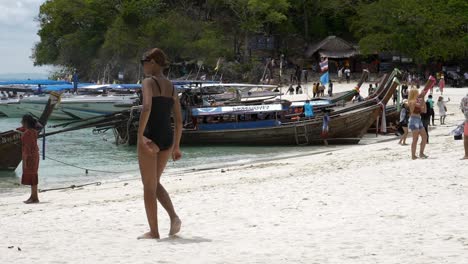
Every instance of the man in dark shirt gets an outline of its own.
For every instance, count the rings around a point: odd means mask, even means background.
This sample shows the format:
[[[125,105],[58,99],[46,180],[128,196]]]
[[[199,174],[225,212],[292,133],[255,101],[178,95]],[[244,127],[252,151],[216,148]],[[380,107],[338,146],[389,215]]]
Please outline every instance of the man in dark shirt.
[[[73,75],[72,77],[73,87],[73,91],[76,95],[77,92],[79,79],[78,80],[78,75],[76,70],[75,70]]]

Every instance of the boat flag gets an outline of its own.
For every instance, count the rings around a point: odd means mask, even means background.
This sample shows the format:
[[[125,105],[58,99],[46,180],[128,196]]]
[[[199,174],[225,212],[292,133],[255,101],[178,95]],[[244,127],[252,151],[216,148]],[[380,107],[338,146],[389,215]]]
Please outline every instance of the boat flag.
[[[323,72],[328,71],[328,58],[324,58],[320,63],[321,72]]]
[[[430,75],[423,90],[420,94],[420,97],[424,97],[428,92],[429,90],[433,89],[434,86],[436,82],[436,79],[431,75]]]
[[[326,72],[320,77],[320,81],[322,85],[326,86],[329,82],[329,73],[328,71]]]
[[[219,71],[220,66],[221,62],[221,57],[219,57],[217,61],[216,66],[214,70],[217,71]]]

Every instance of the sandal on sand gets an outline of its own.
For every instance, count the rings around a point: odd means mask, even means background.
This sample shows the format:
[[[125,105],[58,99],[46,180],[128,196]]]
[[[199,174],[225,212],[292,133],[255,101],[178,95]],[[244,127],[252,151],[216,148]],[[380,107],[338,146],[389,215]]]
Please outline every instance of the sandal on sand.
[[[420,157],[422,159],[426,159],[429,157],[427,155],[423,154],[421,154]]]

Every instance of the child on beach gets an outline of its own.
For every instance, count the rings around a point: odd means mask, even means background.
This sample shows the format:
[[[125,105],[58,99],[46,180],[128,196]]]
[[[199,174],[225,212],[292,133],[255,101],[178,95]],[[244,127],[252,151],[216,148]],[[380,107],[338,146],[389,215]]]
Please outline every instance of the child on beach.
[[[37,144],[38,133],[36,129],[37,125],[36,119],[30,115],[24,115],[21,122],[22,127],[17,129],[23,133],[21,138],[22,144],[22,162],[23,172],[21,182],[24,185],[31,185],[31,193],[30,198],[23,202],[27,204],[35,203],[39,203],[38,194],[38,179],[39,157],[39,150]]]
[[[447,108],[445,103],[448,102],[450,102],[450,98],[448,98],[448,101],[444,101],[442,96],[441,95],[438,99],[437,106],[439,110],[440,122],[441,125],[443,125],[445,124],[445,120],[446,116]]]

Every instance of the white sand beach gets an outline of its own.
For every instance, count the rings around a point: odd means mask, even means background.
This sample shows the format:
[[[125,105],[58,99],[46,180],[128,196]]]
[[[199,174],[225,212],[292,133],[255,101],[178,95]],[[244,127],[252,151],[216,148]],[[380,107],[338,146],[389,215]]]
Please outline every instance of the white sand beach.
[[[468,263],[468,160],[459,160],[463,155],[463,141],[455,141],[449,132],[464,119],[458,107],[462,97],[468,93],[468,89],[447,88],[444,94],[452,100],[448,105],[447,125],[431,127],[430,140],[427,150],[428,159],[411,161],[410,146],[400,146],[395,135],[379,136],[380,143],[366,144],[366,140],[355,146],[330,146],[326,153],[313,154],[314,146],[309,147],[312,154],[188,173],[163,176],[162,182],[170,193],[177,211],[183,222],[180,235],[168,238],[169,224],[168,217],[160,206],[160,232],[163,239],[142,241],[135,238],[148,230],[142,195],[142,186],[136,170],[134,180],[106,182],[99,186],[89,186],[78,189],[40,193],[41,204],[23,205],[28,193],[28,187],[0,196],[0,263],[248,263],[334,263],[338,264],[391,263],[453,263],[461,264]]]

